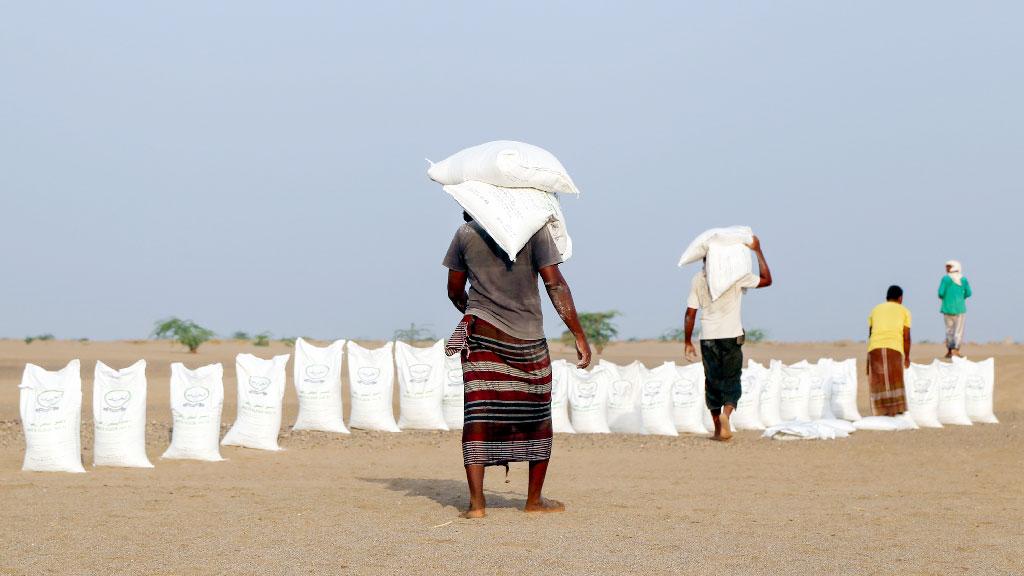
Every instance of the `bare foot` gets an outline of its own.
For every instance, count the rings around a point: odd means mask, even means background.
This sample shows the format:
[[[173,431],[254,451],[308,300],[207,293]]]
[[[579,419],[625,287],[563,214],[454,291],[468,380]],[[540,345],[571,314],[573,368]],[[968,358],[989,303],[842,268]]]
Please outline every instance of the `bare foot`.
[[[723,411],[720,416],[721,428],[719,435],[721,441],[727,441],[731,439],[733,435],[731,429],[730,420],[730,416]]]
[[[486,511],[482,508],[477,509],[470,509],[460,514],[460,517],[466,519],[477,519],[486,517]]]
[[[532,513],[565,512],[565,506],[563,503],[556,500],[546,499],[542,498],[540,502],[536,504],[527,504],[524,509],[525,512]]]

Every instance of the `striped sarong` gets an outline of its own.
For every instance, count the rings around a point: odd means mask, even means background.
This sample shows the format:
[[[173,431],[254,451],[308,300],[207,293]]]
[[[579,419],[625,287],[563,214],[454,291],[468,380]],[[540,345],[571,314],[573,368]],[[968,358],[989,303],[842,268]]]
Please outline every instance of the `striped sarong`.
[[[464,423],[462,445],[465,465],[506,465],[510,462],[549,460],[552,445],[550,357],[546,340],[523,340],[511,337],[492,325],[476,317],[469,317],[467,348],[462,355],[464,386]]]
[[[872,412],[874,416],[893,416],[904,413],[907,409],[904,386],[904,373],[903,356],[899,351],[887,348],[880,348],[869,351],[868,359],[869,379],[869,389]]]

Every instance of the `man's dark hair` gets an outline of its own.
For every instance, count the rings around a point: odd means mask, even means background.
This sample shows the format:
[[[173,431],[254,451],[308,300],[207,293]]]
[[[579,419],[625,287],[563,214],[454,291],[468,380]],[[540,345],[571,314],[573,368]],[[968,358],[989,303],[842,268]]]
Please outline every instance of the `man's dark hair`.
[[[886,296],[887,301],[895,301],[903,296],[903,289],[897,285],[893,285],[888,288]]]
[[[473,219],[469,214],[468,212],[464,211],[463,212],[463,217],[465,222],[469,222],[473,221]]]

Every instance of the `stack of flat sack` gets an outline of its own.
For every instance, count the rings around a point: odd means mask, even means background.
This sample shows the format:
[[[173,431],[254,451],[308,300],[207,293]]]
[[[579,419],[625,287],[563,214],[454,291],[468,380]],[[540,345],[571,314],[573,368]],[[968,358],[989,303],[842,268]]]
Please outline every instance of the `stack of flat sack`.
[[[712,300],[716,300],[746,275],[752,273],[751,252],[747,246],[753,239],[752,229],[743,225],[710,229],[697,236],[684,251],[678,263],[680,267],[706,259],[705,269]]]
[[[567,260],[572,255],[572,243],[567,231],[557,194],[580,194],[565,168],[552,153],[536,146],[516,141],[493,141],[463,150],[438,163],[431,163],[427,173],[431,179],[443,185],[443,189],[457,201],[488,233],[514,262],[518,253],[538,230],[547,225],[563,259]]]

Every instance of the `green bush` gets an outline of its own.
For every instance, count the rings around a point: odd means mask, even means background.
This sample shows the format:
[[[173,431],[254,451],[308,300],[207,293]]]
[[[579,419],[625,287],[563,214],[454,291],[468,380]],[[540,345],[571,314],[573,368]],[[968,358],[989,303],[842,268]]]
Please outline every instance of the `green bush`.
[[[265,347],[269,346],[270,341],[271,333],[267,331],[255,335],[252,342],[254,346],[261,347]]]
[[[285,344],[285,345],[290,347],[294,347],[296,339],[298,338],[294,337],[284,337],[286,338],[282,338],[278,339],[278,342]]]
[[[758,329],[745,330],[745,341],[751,343],[757,343],[766,341],[768,337],[768,332],[763,329]]]
[[[215,333],[211,330],[200,326],[190,320],[184,320],[174,317],[156,321],[152,336],[159,339],[172,339],[186,346],[190,353],[196,353],[200,345],[214,337]]]
[[[685,339],[685,330],[680,327],[678,328],[670,329],[661,334],[658,338],[659,341],[668,342],[683,342]]]
[[[232,334],[231,339],[236,340],[247,341],[251,339],[249,334],[244,331],[236,331]]]
[[[437,339],[433,332],[427,326],[418,326],[414,323],[411,323],[408,329],[398,329],[393,332],[394,340],[398,340],[407,342],[426,341],[433,341]]]
[[[27,336],[23,339],[26,344],[30,344],[34,341],[45,341],[54,340],[54,335],[48,333],[32,336]]]
[[[612,310],[603,312],[583,312],[578,314],[581,326],[589,342],[596,350],[598,354],[602,353],[605,346],[619,333],[612,320],[616,317],[621,315],[618,311]],[[575,341],[574,335],[569,331],[565,331],[561,336],[560,341],[567,345],[573,345]]]

